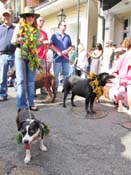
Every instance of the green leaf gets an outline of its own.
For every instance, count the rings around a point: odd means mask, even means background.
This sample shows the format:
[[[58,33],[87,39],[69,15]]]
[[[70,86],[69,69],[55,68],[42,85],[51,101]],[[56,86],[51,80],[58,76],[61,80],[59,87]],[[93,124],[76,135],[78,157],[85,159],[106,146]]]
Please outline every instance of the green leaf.
[[[16,142],[17,144],[21,144],[22,142],[22,135],[19,131],[16,136]]]
[[[43,127],[43,134],[46,136],[48,136],[50,132],[50,130],[48,126],[44,124]]]

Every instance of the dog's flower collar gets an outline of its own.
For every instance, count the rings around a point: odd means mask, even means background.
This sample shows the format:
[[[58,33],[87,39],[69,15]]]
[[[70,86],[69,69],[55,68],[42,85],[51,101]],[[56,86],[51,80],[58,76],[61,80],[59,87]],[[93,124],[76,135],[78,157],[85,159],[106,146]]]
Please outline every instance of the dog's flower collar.
[[[103,94],[103,90],[102,86],[99,86],[99,81],[98,83],[97,77],[95,73],[92,73],[88,74],[88,78],[91,80],[90,83],[91,88],[92,86],[93,91],[96,95],[97,101],[102,94]]]
[[[22,136],[21,132],[18,132],[16,136],[16,144],[21,144],[22,142]]]
[[[50,131],[49,127],[44,123],[40,123],[42,124],[42,133],[40,134],[47,136],[49,135]]]

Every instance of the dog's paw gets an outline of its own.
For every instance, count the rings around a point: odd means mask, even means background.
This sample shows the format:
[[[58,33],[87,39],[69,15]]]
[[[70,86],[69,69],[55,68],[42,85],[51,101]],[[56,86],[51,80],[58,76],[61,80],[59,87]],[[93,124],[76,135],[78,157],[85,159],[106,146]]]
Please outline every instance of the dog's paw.
[[[26,164],[28,164],[29,163],[31,158],[29,157],[25,157],[24,162]]]
[[[90,112],[89,110],[85,111],[87,112],[87,115],[91,113]]]
[[[90,111],[90,114],[96,114],[96,111]]]
[[[47,151],[47,149],[45,145],[41,144],[40,147],[41,151]]]
[[[25,164],[29,163],[31,159],[31,156],[30,149],[26,149],[26,155],[24,161]]]
[[[66,106],[67,105],[63,104],[63,107],[66,108]]]

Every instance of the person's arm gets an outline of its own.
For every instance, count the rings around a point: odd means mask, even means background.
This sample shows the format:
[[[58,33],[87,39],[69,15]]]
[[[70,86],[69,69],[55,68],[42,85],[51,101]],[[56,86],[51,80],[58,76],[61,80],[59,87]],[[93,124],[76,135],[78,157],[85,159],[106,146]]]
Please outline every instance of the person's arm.
[[[44,41],[44,37],[40,35],[40,31],[38,31],[37,34],[37,39],[38,37],[37,42],[37,48],[41,47],[42,46]]]
[[[21,25],[17,24],[14,30],[13,35],[11,41],[12,44],[16,45],[18,42],[18,32],[20,28],[20,26]]]
[[[76,67],[74,66],[76,66],[78,61],[78,57],[76,57],[74,61],[72,66]]]
[[[71,46],[67,48],[67,49],[61,52],[66,55],[70,52],[70,50],[73,48]]]
[[[19,33],[20,28],[20,24],[17,24],[14,30],[13,35],[11,41],[11,43],[14,45],[19,45],[24,43],[25,41],[24,37],[20,36]]]
[[[101,49],[96,55],[94,52],[90,54],[89,52],[88,54],[89,56],[95,59],[97,59],[101,56],[102,56],[103,53]]]
[[[50,40],[49,42],[47,33],[45,33],[44,38],[43,44],[50,44]]]

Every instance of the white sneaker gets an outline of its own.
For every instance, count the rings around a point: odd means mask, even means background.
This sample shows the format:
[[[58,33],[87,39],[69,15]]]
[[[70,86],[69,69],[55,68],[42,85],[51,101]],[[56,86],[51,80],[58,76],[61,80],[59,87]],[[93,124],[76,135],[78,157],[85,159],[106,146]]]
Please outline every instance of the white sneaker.
[[[128,115],[131,115],[131,110],[130,108],[127,112]]]
[[[117,112],[123,113],[122,112],[128,113],[129,109],[128,111],[126,107],[118,107]]]

